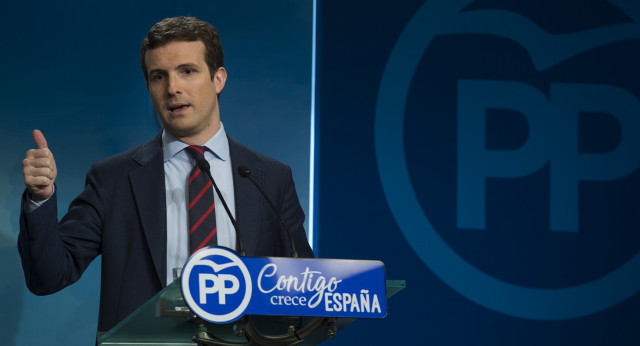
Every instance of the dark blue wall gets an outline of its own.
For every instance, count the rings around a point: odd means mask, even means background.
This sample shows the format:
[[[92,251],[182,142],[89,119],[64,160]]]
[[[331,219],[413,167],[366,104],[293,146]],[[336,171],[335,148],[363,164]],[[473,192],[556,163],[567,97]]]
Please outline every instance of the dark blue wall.
[[[640,322],[640,231],[640,170],[640,73],[640,8],[634,1],[591,1],[412,0],[399,2],[376,1],[318,2],[316,113],[317,118],[316,205],[320,257],[379,259],[386,263],[388,279],[406,279],[407,288],[389,301],[389,316],[384,320],[360,321],[338,334],[337,344],[381,345],[398,344],[398,340],[424,340],[423,345],[636,345],[640,340],[635,326]]]

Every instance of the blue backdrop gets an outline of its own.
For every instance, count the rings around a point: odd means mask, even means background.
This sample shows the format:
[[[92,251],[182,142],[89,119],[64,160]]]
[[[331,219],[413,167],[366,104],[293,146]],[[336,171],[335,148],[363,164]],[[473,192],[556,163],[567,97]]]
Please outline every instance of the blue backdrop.
[[[409,0],[395,3],[362,1],[338,2],[321,1],[318,10],[316,107],[318,156],[316,185],[320,257],[380,258],[387,264],[387,278],[406,279],[408,288],[389,301],[389,317],[381,321],[360,321],[337,336],[357,344],[386,345],[406,340],[436,345],[636,345],[640,340],[636,327],[640,319],[640,239],[638,211],[640,204],[640,103],[639,62],[640,54],[640,7],[633,1],[607,1]]]

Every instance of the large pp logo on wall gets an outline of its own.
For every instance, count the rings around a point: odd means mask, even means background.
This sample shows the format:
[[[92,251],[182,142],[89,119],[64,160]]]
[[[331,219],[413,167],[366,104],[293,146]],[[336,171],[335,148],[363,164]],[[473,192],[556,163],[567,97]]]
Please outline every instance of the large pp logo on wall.
[[[212,248],[204,248],[193,254],[185,264],[181,278],[183,296],[188,306],[200,317],[210,322],[217,323],[224,323],[233,321],[242,316],[251,299],[252,291],[252,283],[250,274],[246,266],[236,254],[223,248],[216,247]]]
[[[640,33],[634,2],[614,1],[588,2],[599,6],[590,22],[582,16],[561,21],[542,10],[528,17],[524,14],[537,6],[518,8],[522,3],[504,2],[510,9],[478,7],[496,1],[436,0],[423,3],[400,35],[387,62],[378,95],[375,124],[376,155],[384,193],[397,223],[411,246],[429,268],[453,289],[476,303],[505,314],[525,318],[547,320],[574,318],[598,312],[620,303],[640,290],[639,223],[629,216],[638,204],[640,155],[640,106],[636,64],[623,59],[637,49]],[[618,72],[616,66],[631,66],[632,71]],[[575,6],[589,5],[576,0]]]

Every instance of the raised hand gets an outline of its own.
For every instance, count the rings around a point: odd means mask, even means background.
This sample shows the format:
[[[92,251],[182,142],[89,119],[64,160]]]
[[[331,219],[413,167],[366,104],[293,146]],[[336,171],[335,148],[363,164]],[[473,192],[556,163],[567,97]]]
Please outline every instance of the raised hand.
[[[57,175],[57,170],[54,158],[52,152],[48,149],[47,142],[42,132],[38,130],[34,130],[32,134],[37,149],[31,149],[26,152],[25,157],[22,163],[25,184],[33,201],[38,202],[48,199],[52,195],[54,190],[53,185]]]

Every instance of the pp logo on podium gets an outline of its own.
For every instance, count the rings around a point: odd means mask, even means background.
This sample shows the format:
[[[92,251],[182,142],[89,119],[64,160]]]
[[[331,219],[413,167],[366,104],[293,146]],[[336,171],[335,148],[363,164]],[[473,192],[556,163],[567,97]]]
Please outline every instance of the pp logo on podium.
[[[231,322],[242,316],[251,299],[252,291],[252,283],[249,271],[245,265],[235,253],[223,248],[215,247],[213,248],[204,248],[193,254],[185,264],[181,278],[182,293],[186,303],[196,315],[212,323],[224,323]]]

